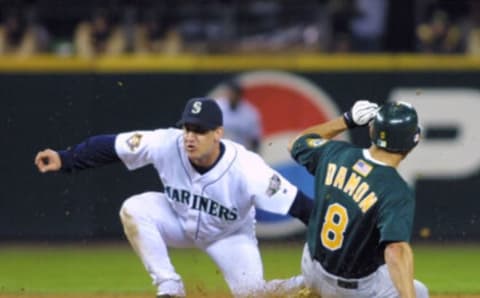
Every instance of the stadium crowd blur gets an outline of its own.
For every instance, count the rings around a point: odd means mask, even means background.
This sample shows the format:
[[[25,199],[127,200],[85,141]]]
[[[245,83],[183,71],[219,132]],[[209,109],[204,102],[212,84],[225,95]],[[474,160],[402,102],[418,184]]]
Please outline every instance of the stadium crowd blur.
[[[96,1],[92,0],[20,0],[14,1],[0,0],[0,54],[12,54],[26,56],[36,53],[50,53],[67,56],[93,57],[103,55],[161,53],[171,55],[183,53],[202,53],[207,54],[230,53],[332,53],[419,52],[446,54],[471,54],[480,55],[480,0],[301,0],[139,0],[135,1],[119,0]]]

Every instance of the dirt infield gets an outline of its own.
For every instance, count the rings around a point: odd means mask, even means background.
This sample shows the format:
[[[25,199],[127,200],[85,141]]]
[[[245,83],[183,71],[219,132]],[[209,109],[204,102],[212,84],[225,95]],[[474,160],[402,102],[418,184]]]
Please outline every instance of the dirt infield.
[[[154,298],[154,295],[146,294],[101,294],[75,295],[71,294],[67,295],[49,295],[27,294],[0,294],[0,298],[15,298],[19,297],[38,298],[135,298]],[[430,298],[480,298],[480,295],[434,295]],[[188,296],[194,298],[198,297],[201,298],[207,297],[210,298],[227,298],[230,296],[220,295],[216,296],[209,294],[208,296],[205,294],[200,294],[196,295]]]

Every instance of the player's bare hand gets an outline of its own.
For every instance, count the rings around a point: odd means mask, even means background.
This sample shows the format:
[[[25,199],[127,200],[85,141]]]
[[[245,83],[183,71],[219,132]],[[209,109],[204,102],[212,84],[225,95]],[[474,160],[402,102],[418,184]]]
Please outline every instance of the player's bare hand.
[[[376,115],[379,109],[378,103],[371,102],[367,100],[357,100],[354,104],[350,110],[344,114],[344,118],[347,125],[350,128],[361,126],[366,126]]]
[[[58,171],[61,167],[61,160],[59,155],[56,151],[49,149],[47,149],[42,151],[38,152],[35,158],[35,164],[40,172],[44,173],[52,171]]]

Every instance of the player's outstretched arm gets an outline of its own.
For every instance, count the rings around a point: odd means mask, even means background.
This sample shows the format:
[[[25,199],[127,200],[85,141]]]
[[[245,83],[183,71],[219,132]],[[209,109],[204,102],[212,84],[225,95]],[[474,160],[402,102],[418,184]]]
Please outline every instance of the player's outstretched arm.
[[[120,161],[120,159],[115,149],[115,143],[116,135],[100,135],[88,138],[83,142],[69,148],[70,149],[56,151],[49,149],[39,152],[35,158],[35,163],[40,172],[60,171],[69,173],[90,168],[94,168]]]
[[[413,279],[413,254],[410,245],[406,242],[393,242],[395,243],[390,243],[386,246],[384,254],[385,260],[391,277],[395,286],[399,293],[401,298],[408,298],[415,297],[415,293]]]
[[[35,158],[35,164],[40,172],[43,173],[54,171],[57,171],[61,169],[62,163],[59,154],[55,151],[51,149],[45,149],[45,150],[38,152]]]

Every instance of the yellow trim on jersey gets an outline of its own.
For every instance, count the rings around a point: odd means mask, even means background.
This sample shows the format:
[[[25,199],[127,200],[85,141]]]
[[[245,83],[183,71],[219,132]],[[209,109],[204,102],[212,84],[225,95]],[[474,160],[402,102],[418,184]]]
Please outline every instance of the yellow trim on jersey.
[[[319,147],[323,145],[329,141],[327,139],[315,138],[307,138],[306,141],[307,146],[311,148]]]

